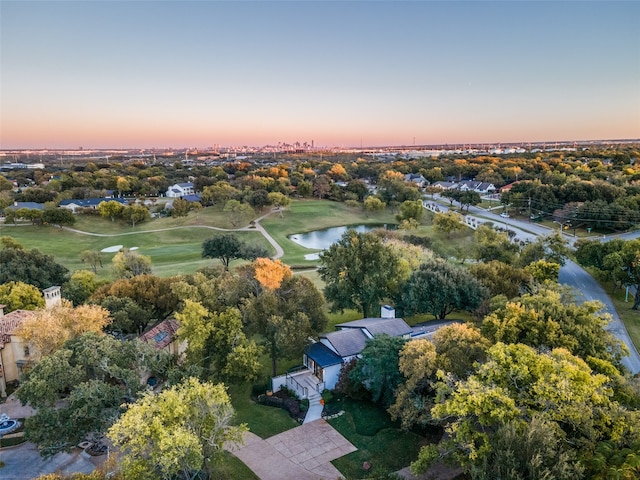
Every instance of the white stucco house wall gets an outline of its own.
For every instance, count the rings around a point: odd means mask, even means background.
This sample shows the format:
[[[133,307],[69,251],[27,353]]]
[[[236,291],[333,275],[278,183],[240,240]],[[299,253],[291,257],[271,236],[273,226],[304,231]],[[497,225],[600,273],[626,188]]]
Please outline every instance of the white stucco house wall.
[[[19,380],[24,366],[30,361],[35,352],[33,346],[26,343],[20,336],[16,335],[16,331],[24,321],[34,315],[34,311],[28,310],[16,310],[6,314],[4,312],[4,305],[0,305],[0,397],[6,397],[6,389],[7,383]],[[45,301],[45,308],[49,309],[53,308],[61,303],[61,288],[58,286],[53,286],[43,290],[43,294]]]
[[[336,331],[319,335],[318,341],[313,342],[305,348],[303,356],[303,365],[288,373],[272,379],[272,388],[275,392],[283,386],[295,391],[302,398],[308,398],[319,395],[324,389],[335,389],[342,367],[351,360],[359,357],[368,340],[382,334],[409,339],[416,338],[416,330],[408,325],[402,318],[395,318],[395,312],[391,307],[383,306],[381,318],[366,318],[336,325]]]
[[[195,193],[194,184],[191,182],[187,182],[185,183],[181,183],[175,184],[169,187],[165,195],[170,198],[181,198],[188,195],[194,195]]]

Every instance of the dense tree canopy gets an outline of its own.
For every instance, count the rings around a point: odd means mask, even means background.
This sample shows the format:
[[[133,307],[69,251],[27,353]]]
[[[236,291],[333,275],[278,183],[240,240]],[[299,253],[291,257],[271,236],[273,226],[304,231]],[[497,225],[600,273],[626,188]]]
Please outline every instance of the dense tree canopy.
[[[70,340],[52,354],[44,357],[26,374],[16,395],[21,401],[37,409],[37,413],[26,420],[26,438],[37,444],[43,455],[50,455],[62,450],[70,449],[84,439],[88,434],[104,432],[120,414],[120,407],[123,401],[133,401],[145,388],[146,375],[164,376],[170,363],[168,356],[141,342],[121,342],[108,335],[101,335],[91,332]],[[64,397],[66,402],[59,402]]]
[[[382,240],[373,233],[359,233],[354,230],[347,230],[339,241],[334,244],[320,256],[321,265],[319,269],[320,276],[326,283],[324,292],[327,299],[332,302],[333,311],[341,310],[347,308],[354,308],[362,312],[366,318],[377,315],[380,303],[386,299],[393,298],[397,293],[400,270],[399,259],[391,248],[383,244]]]
[[[499,295],[504,295],[508,298],[512,298],[518,296],[523,293],[529,288],[532,278],[531,274],[512,265],[495,260],[485,263],[477,263],[470,266],[469,270],[490,292],[492,296]]]
[[[12,281],[17,281],[33,285],[41,290],[53,286],[59,286],[66,282],[67,278],[69,272],[67,268],[57,263],[53,257],[42,253],[38,249],[27,250],[15,248],[5,248],[0,251],[0,284]]]
[[[124,297],[131,298],[136,304],[150,313],[151,319],[162,320],[175,311],[179,301],[178,297],[172,292],[171,285],[174,280],[173,278],[163,278],[152,275],[140,275],[130,278],[117,280],[111,284],[100,287],[90,298],[90,301],[94,303],[100,303],[108,296]]]
[[[67,341],[89,332],[93,332],[101,335],[103,330],[111,321],[108,311],[97,305],[82,305],[75,307],[64,299],[61,304],[45,310],[35,310],[31,316],[24,319],[20,325],[16,328],[15,333],[23,339],[28,346],[33,347],[32,356],[37,359],[48,355],[58,349]]]
[[[498,261],[509,264],[513,263],[519,250],[518,245],[511,242],[509,236],[505,233],[499,232],[487,225],[480,225],[474,233],[475,242],[475,248],[474,257],[479,261],[483,262]]]
[[[278,288],[259,288],[257,293],[251,295],[244,299],[242,307],[244,318],[248,331],[262,335],[272,362],[272,372],[275,377],[277,373],[277,359],[282,358],[289,358],[299,355],[308,337],[324,330],[327,323],[327,319],[324,309],[324,299],[322,295],[308,278],[301,276],[290,276],[282,281]]]
[[[406,315],[413,315],[421,313],[429,313],[442,320],[454,310],[462,310],[471,311],[478,307],[489,294],[480,282],[465,269],[452,265],[441,259],[433,259],[422,264],[419,269],[413,272],[403,287],[398,308]]]
[[[187,343],[186,360],[189,364],[202,369],[202,377],[219,381],[252,381],[256,379],[260,368],[259,359],[261,352],[257,344],[247,338],[242,328],[241,313],[234,307],[221,312],[210,312],[198,302],[186,300],[185,305],[181,312],[176,313],[176,318],[180,324],[177,334],[179,339]]]
[[[245,425],[231,425],[235,413],[229,397],[223,385],[201,382],[193,377],[184,382],[158,394],[149,393],[128,408],[119,420],[110,428],[108,436],[121,451],[124,457],[122,467],[125,477],[131,480],[145,480],[150,478],[191,480],[199,470],[207,472],[207,479],[226,442],[242,443],[242,433],[247,430]]]
[[[482,332],[494,342],[521,343],[537,348],[551,348],[562,347],[585,360],[592,357],[618,363],[626,350],[623,344],[604,328],[610,320],[609,314],[601,313],[603,306],[598,302],[588,302],[581,304],[576,304],[574,296],[570,293],[556,288],[544,287],[536,292],[522,296],[517,301],[511,302],[486,317],[482,323]]]
[[[101,284],[94,272],[86,270],[76,270],[71,276],[68,282],[62,286],[62,291],[63,297],[70,300],[75,305],[79,305],[85,302],[97,289]]]
[[[616,239],[603,244],[598,241],[580,241],[576,243],[576,257],[582,266],[595,267],[601,277],[616,284],[635,288],[635,300],[632,308],[636,310],[640,309],[640,239],[627,241]]]
[[[16,282],[12,281],[0,285],[0,304],[4,305],[4,313],[8,313],[12,311],[21,309],[26,310],[36,310],[45,306],[44,298],[41,291],[32,285],[21,282]]]
[[[393,337],[383,334],[368,340],[355,367],[350,374],[350,379],[363,385],[369,392],[373,402],[388,406],[393,402],[395,389],[402,381],[399,365],[400,352],[405,344],[406,340],[400,337]]]
[[[202,258],[218,258],[228,271],[231,260],[240,259],[252,260],[259,257],[268,257],[268,252],[262,248],[250,245],[242,241],[234,234],[228,233],[214,236],[204,241],[202,247]]]
[[[419,472],[439,457],[452,455],[475,478],[489,478],[506,465],[494,465],[497,459],[505,457],[505,453],[495,449],[510,438],[520,445],[527,441],[525,434],[540,436],[542,444],[516,458],[510,457],[515,470],[508,478],[571,478],[581,478],[586,466],[579,461],[584,452],[594,451],[601,442],[610,442],[620,448],[636,444],[640,438],[637,426],[640,419],[640,412],[629,409],[614,400],[609,377],[592,371],[585,361],[560,348],[542,354],[525,345],[498,343],[488,350],[488,359],[466,380],[451,385],[451,390],[445,401],[432,408],[432,416],[447,421],[450,437],[440,447],[430,446],[423,449],[418,460],[412,467]],[[558,470],[560,460],[563,468]]]
[[[109,311],[112,321],[105,329],[111,332],[125,334],[135,334],[140,335],[152,319],[152,314],[130,298],[110,295],[104,298],[100,304],[101,306]]]

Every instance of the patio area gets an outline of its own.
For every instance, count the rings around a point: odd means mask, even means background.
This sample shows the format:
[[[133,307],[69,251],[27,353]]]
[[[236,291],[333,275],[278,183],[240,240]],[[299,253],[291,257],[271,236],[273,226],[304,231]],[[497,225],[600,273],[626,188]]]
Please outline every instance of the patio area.
[[[264,440],[250,433],[245,434],[245,445],[241,447],[231,447],[227,449],[239,458],[263,480],[280,480],[284,478],[294,478],[300,480],[317,480],[342,478],[341,474],[330,462],[335,459],[357,450],[354,446],[324,420],[317,420],[274,436]]]

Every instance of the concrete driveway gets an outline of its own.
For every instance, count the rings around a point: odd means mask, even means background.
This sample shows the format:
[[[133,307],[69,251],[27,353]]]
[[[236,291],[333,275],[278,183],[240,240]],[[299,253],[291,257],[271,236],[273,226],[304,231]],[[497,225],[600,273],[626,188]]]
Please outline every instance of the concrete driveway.
[[[285,479],[308,480],[334,480],[343,478],[341,474],[330,462],[335,459],[357,450],[354,446],[324,420],[318,420],[292,429],[264,440],[252,433],[245,433],[245,445],[240,447],[232,446],[226,448],[241,460],[262,480],[280,480]]]
[[[59,453],[47,459],[41,457],[35,445],[31,443],[25,443],[18,446],[0,450],[0,459],[5,465],[0,470],[0,477],[4,480],[30,480],[44,474],[59,472],[66,474],[81,472],[82,473],[91,473],[97,466],[82,455],[78,449],[71,453]]]
[[[96,467],[96,462],[103,460],[105,456],[99,457],[85,457],[80,450],[76,449],[70,453],[59,453],[47,459],[42,458],[33,443],[26,443],[13,447],[0,449],[0,459],[5,465],[0,470],[0,480],[30,480],[44,474],[50,473],[61,472],[68,474],[79,472],[84,473],[91,473]],[[24,418],[34,415],[35,411],[28,406],[24,406],[11,395],[4,403],[0,404],[0,413],[6,413],[11,419]]]

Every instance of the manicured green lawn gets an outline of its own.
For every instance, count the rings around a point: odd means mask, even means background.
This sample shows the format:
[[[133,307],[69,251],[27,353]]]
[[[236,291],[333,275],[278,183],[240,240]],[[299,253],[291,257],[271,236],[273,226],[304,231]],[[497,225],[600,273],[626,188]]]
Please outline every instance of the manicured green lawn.
[[[77,215],[73,228],[85,232],[108,236],[85,235],[49,226],[39,227],[27,225],[17,227],[0,224],[0,236],[11,236],[28,248],[36,248],[55,257],[57,261],[72,271],[89,268],[79,260],[83,250],[99,250],[116,245],[122,245],[128,248],[137,247],[141,254],[151,256],[154,273],[160,276],[193,273],[198,269],[218,260],[201,259],[201,245],[204,240],[220,232],[206,227],[232,228],[227,215],[217,206],[206,208],[197,213],[192,212],[186,217],[153,219],[133,227],[121,221],[112,222],[99,216]],[[275,213],[261,221],[263,225],[285,251],[283,259],[285,263],[313,268],[318,264],[317,260],[306,260],[304,256],[315,251],[300,246],[288,239],[288,235],[336,226],[363,224],[395,223],[394,212],[388,209],[381,212],[369,213],[358,207],[350,207],[338,202],[310,200],[296,200],[281,214]],[[421,227],[411,234],[432,237],[435,251],[447,256],[456,255],[456,249],[468,250],[472,234],[470,230],[456,235],[449,240],[433,232],[429,214],[426,214]],[[257,231],[235,232],[245,242],[261,246],[273,254],[273,248]],[[114,253],[103,253],[104,268],[98,270],[99,278],[111,279],[110,266]],[[322,280],[310,274],[315,283],[320,284]]]
[[[606,293],[611,299],[618,314],[625,326],[635,347],[640,351],[640,311],[632,310],[634,300],[633,295],[629,294],[628,302],[625,302],[625,288],[617,289],[616,293],[612,295],[613,289],[613,283],[599,280],[597,276],[593,274],[593,270],[587,267],[586,269],[600,285]]]
[[[116,245],[122,245],[127,248],[138,247],[139,253],[151,257],[154,275],[165,276],[193,273],[198,269],[220,261],[211,259],[203,259],[201,255],[203,240],[222,232],[200,226],[152,232],[150,230],[176,227],[166,224],[165,219],[140,224],[133,229],[123,224],[96,217],[88,217],[78,216],[80,221],[73,228],[93,233],[101,233],[109,226],[110,236],[106,237],[80,234],[49,226],[24,226],[16,227],[0,225],[0,236],[11,236],[27,248],[36,248],[44,253],[54,256],[57,261],[72,271],[90,268],[80,261],[80,253],[85,250],[99,250]],[[244,242],[261,246],[274,254],[273,248],[259,232],[248,231],[246,232],[235,232]],[[98,270],[98,275],[102,278],[111,278],[111,261],[115,253],[102,253],[104,268]]]
[[[383,409],[368,402],[355,401],[348,398],[340,400],[345,414],[336,418],[329,420],[329,423],[359,450],[337,459],[332,462],[347,479],[380,478],[407,466],[416,459],[420,448],[429,442],[426,438],[413,433],[400,430]],[[368,472],[363,469],[363,462],[369,462],[371,467]]]
[[[615,307],[627,330],[637,350],[640,351],[640,311],[631,309],[633,302],[633,296],[629,295],[629,302],[624,302],[624,289],[621,292],[616,294],[612,299]]]
[[[251,399],[251,384],[246,384],[229,386],[228,391],[233,405],[236,411],[235,421],[237,424],[246,423],[251,432],[263,438],[267,438],[282,432],[298,426],[298,423],[290,417],[284,409],[277,408],[258,404]]]
[[[629,294],[628,302],[625,302],[625,289],[623,288],[616,291],[615,295],[612,295],[612,286],[611,282],[604,282],[598,280],[601,286],[612,300],[617,312],[624,324],[636,348],[640,351],[640,311],[632,309],[634,298],[632,294]]]
[[[259,477],[252,471],[240,460],[229,452],[223,451],[221,454],[221,458],[214,465],[211,478],[218,479],[241,480],[259,480]]]

